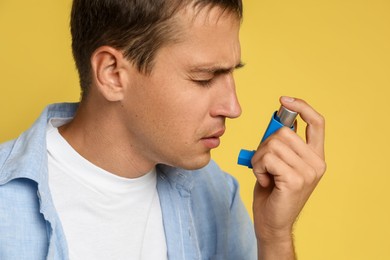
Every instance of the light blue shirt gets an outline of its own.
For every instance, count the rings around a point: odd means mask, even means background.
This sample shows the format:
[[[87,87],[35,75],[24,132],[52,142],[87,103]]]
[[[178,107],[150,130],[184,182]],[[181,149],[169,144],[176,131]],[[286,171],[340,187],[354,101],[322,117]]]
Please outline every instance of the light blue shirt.
[[[239,195],[237,181],[231,176],[221,171],[212,160],[206,167],[198,170],[190,171],[163,165],[157,165],[158,180],[157,185],[161,206],[165,234],[169,259],[173,260],[198,259],[249,260],[257,258],[257,244],[252,223]],[[68,259],[68,253],[66,239],[57,213],[51,197],[48,182],[48,163],[46,147],[46,126],[51,117],[62,118],[74,117],[78,104],[53,104],[47,107],[31,128],[15,140],[0,145],[0,260],[19,260]]]

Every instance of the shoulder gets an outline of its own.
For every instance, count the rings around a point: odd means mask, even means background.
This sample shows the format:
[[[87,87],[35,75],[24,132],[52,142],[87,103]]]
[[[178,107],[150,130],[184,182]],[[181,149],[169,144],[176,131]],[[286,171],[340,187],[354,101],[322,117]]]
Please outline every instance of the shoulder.
[[[0,146],[0,164],[7,158],[11,151],[13,146],[14,146],[15,140],[10,140],[12,141],[8,141],[4,143],[1,143]]]
[[[2,170],[4,166],[5,163],[9,157],[13,148],[15,144],[15,140],[11,140],[13,141],[10,141],[0,144],[0,180],[3,171]]]

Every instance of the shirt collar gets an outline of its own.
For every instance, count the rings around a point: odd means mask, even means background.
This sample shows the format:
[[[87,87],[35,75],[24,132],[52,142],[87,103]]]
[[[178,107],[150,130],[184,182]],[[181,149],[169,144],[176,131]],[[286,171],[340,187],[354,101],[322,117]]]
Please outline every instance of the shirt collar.
[[[27,178],[35,181],[38,183],[43,180],[47,179],[47,163],[46,140],[46,127],[49,120],[54,117],[73,117],[78,107],[78,103],[62,103],[60,104],[54,104],[47,106],[38,119],[34,123],[31,128],[26,131],[15,140],[5,144],[3,147],[2,156],[7,157],[0,165],[0,185],[16,178]]]

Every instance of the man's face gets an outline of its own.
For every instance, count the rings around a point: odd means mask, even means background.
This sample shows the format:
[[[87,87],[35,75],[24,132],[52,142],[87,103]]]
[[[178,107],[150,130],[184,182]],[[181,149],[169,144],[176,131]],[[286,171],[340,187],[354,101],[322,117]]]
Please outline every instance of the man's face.
[[[141,73],[135,73],[129,76],[131,87],[127,89],[123,103],[123,121],[129,135],[128,139],[143,161],[155,164],[160,163],[188,169],[194,169],[204,167],[210,161],[210,150],[217,147],[220,141],[219,137],[225,132],[225,119],[238,117],[242,112],[236,96],[234,79],[232,73],[235,68],[240,66],[239,19],[234,15],[228,12],[223,13],[218,7],[210,9],[204,8],[195,17],[195,12],[189,8],[180,12],[178,16],[180,27],[180,41],[161,48],[157,53],[151,75],[145,75]]]

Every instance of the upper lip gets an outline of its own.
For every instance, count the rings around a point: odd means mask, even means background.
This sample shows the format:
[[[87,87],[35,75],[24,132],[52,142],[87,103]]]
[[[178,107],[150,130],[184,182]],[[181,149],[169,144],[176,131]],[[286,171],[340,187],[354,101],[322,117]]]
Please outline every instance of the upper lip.
[[[223,128],[217,131],[212,134],[205,137],[203,138],[217,138],[221,137],[224,133],[225,132],[225,128]]]

